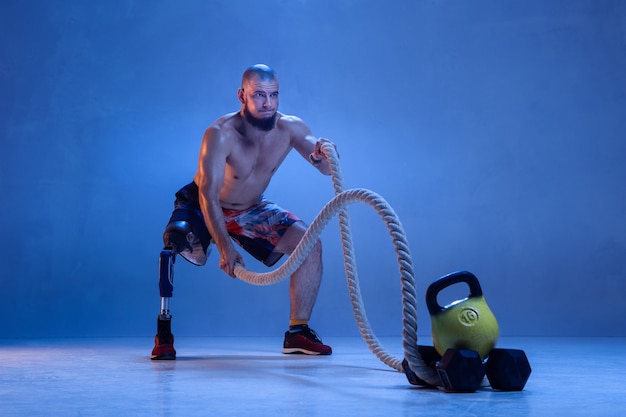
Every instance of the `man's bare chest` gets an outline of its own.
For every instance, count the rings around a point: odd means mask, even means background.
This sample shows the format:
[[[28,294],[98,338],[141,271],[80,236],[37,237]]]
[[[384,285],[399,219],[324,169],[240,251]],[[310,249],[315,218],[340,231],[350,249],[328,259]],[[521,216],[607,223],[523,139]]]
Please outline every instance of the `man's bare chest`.
[[[237,180],[243,180],[253,178],[259,180],[263,180],[272,176],[276,171],[291,149],[288,141],[275,139],[252,143],[240,144],[233,149],[233,151],[227,160],[227,168],[232,179]]]

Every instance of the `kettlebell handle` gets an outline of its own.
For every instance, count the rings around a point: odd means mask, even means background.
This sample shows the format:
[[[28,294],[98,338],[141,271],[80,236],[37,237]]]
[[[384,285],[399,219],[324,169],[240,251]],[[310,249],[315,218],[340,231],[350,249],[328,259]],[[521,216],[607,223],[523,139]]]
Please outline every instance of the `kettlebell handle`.
[[[445,308],[439,305],[437,299],[438,294],[444,289],[456,283],[464,282],[468,284],[470,292],[468,298],[477,297],[481,297],[483,294],[480,284],[476,276],[470,272],[466,271],[458,271],[445,275],[434,282],[427,288],[426,295],[426,302],[428,310],[431,316],[441,312],[445,310]]]

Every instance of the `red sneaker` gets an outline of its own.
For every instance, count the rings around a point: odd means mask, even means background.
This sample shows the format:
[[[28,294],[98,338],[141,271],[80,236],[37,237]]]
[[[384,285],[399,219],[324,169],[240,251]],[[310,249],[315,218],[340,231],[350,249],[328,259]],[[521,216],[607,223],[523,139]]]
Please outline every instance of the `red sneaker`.
[[[176,360],[176,351],[173,346],[174,342],[174,336],[170,334],[169,337],[164,337],[157,334],[155,337],[155,345],[152,351],[151,358],[153,360]]]
[[[289,354],[325,355],[329,355],[332,354],[332,349],[330,346],[323,344],[316,332],[307,326],[302,326],[301,328],[295,331],[286,331],[282,352],[282,353]]]
[[[174,348],[174,337],[171,331],[171,319],[159,319],[157,321],[157,334],[155,337],[155,345],[152,351],[151,358],[153,360],[176,360],[176,352]]]

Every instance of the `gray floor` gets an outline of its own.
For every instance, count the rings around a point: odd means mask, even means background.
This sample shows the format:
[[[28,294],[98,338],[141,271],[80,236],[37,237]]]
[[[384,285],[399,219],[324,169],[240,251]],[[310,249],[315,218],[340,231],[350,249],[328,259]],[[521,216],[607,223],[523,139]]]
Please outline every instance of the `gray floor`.
[[[335,353],[329,357],[311,357],[280,354],[281,338],[178,338],[175,343],[180,356],[176,362],[157,362],[148,360],[153,341],[148,338],[29,340],[0,340],[0,416],[336,416],[622,416],[626,409],[626,338],[609,338],[501,339],[497,346],[524,349],[534,370],[523,392],[496,392],[486,387],[473,394],[453,394],[410,386],[402,374],[390,369],[373,355],[360,338],[328,338],[324,340],[333,346]],[[395,356],[402,357],[400,339],[380,339],[386,349]]]

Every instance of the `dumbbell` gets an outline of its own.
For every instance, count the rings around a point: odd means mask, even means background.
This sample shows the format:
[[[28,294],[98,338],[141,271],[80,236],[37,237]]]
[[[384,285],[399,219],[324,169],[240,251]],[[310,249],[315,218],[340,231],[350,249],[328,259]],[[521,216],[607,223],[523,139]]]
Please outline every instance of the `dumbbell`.
[[[474,392],[480,385],[485,375],[485,370],[482,360],[476,351],[460,349],[448,349],[442,357],[433,346],[428,346],[418,345],[418,353],[420,354],[425,365],[436,371],[440,379],[439,387],[443,387],[446,392]],[[433,387],[414,373],[410,368],[407,360],[403,359],[402,366],[408,381],[413,385],[428,387]]]
[[[434,348],[429,346],[418,346],[418,351],[426,365],[436,370],[441,380],[441,385],[446,392],[467,393],[475,392],[480,386],[486,374],[492,389],[503,391],[519,391],[523,389],[531,371],[530,366],[524,351],[515,349],[493,349],[490,353],[488,359],[484,363],[477,351],[465,349],[447,349],[443,356],[440,356]],[[413,385],[426,386],[431,386],[418,377],[409,367],[408,363],[405,358],[402,365],[409,383]]]
[[[522,391],[531,373],[531,368],[524,350],[495,348],[489,353],[485,366],[487,377],[492,388],[496,390],[507,391]]]
[[[434,347],[430,346],[422,345],[418,345],[417,350],[426,366],[434,370],[437,364],[441,359],[441,355],[436,351]],[[432,385],[423,380],[414,373],[411,369],[407,360],[408,359],[404,359],[402,363],[402,367],[406,377],[410,384],[415,385],[426,387],[432,387]]]
[[[448,392],[469,393],[474,392],[478,389],[485,376],[485,368],[481,358],[477,351],[465,349],[457,349],[451,348],[446,350],[440,361],[436,365],[436,369],[445,391]]]

